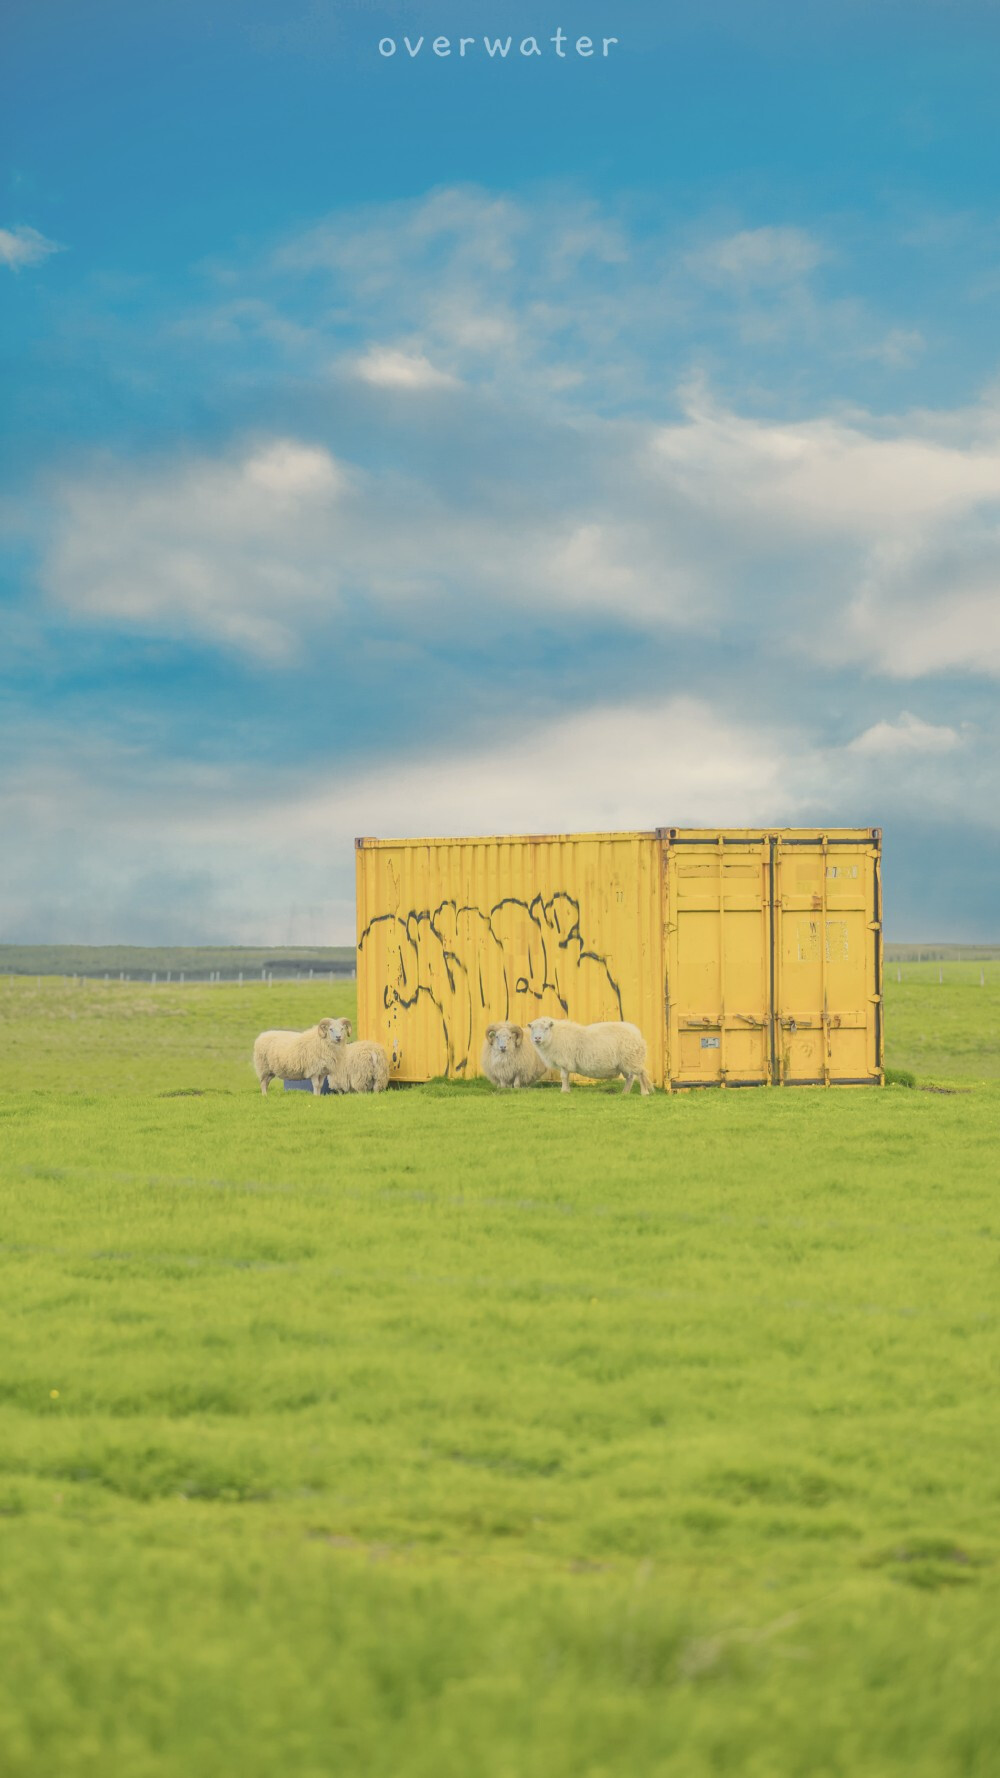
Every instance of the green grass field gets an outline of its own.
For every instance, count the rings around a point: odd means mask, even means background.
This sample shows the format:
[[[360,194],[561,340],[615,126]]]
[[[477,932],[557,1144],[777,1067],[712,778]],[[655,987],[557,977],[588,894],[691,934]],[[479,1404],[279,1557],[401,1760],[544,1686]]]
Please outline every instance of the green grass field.
[[[737,1092],[626,1100],[603,1088],[510,1095],[442,1083],[364,1100],[259,1093],[246,1060],[257,1029],[351,1010],[350,986],[199,987],[0,981],[0,1771],[7,1778],[619,1778],[949,1778],[1000,1770],[1000,1445],[996,1402],[1000,970],[912,965],[887,985],[888,1063],[946,1091]]]

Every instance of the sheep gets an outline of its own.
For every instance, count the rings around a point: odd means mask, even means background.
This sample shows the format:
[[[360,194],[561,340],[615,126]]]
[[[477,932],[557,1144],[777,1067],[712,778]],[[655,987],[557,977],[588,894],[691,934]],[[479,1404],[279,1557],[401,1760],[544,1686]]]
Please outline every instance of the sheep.
[[[325,1017],[316,1025],[302,1032],[281,1029],[264,1031],[254,1040],[253,1063],[264,1096],[273,1078],[310,1080],[314,1095],[321,1094],[329,1069],[337,1060],[335,1029],[340,1021]]]
[[[574,1073],[597,1079],[609,1079],[622,1074],[625,1079],[623,1093],[628,1094],[637,1077],[643,1097],[651,1091],[651,1083],[645,1071],[646,1041],[637,1026],[623,1022],[604,1022],[584,1026],[571,1021],[540,1017],[531,1022],[527,1028],[532,1042],[543,1062],[560,1072],[563,1092],[570,1091],[570,1074]]]
[[[389,1061],[385,1049],[377,1043],[366,1041],[349,1042],[353,1026],[348,1018],[331,1021],[331,1041],[334,1047],[332,1062],[328,1067],[327,1080],[332,1093],[376,1093],[386,1090],[389,1080]]]
[[[510,1020],[490,1025],[486,1032],[481,1054],[481,1072],[499,1090],[531,1086],[549,1073],[549,1069],[532,1045],[526,1028]]]

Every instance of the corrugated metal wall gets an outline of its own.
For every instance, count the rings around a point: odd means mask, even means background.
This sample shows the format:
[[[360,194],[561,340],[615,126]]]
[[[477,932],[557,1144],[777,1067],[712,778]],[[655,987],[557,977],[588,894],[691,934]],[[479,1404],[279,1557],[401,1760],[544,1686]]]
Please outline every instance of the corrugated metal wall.
[[[357,842],[358,1030],[396,1051],[398,1079],[422,1080],[446,1073],[467,1078],[479,1072],[479,1056],[487,1023],[508,1017],[524,1024],[542,1013],[586,1022],[625,1018],[649,1032],[654,1076],[662,1069],[659,863],[652,836],[645,833],[495,839]]]
[[[639,1025],[649,1042],[649,1073],[656,1082],[681,1086],[876,1079],[881,1066],[880,945],[877,830],[841,830],[832,834],[672,830],[635,833],[357,842],[358,1035],[385,1043],[400,1081],[475,1076],[486,1024],[506,1017],[524,1023],[541,1013],[578,1020],[624,1019]]]

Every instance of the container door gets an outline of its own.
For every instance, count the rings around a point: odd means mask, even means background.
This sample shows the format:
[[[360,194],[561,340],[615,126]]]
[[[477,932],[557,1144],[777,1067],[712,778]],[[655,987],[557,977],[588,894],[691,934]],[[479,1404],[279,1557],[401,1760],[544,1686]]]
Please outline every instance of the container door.
[[[770,842],[766,836],[681,838],[661,831],[665,919],[667,1052],[670,1084],[679,1087],[766,1084],[771,1078],[771,975]]]
[[[779,835],[774,842],[776,950],[775,999],[776,1078],[783,1084],[878,1084],[881,1077],[881,924],[878,833],[867,840],[840,840],[818,836],[800,840]]]

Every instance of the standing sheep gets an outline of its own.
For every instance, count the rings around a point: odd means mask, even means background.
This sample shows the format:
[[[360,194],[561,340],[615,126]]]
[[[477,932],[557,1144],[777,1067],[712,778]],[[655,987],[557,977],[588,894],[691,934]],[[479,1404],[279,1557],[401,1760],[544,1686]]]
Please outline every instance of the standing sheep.
[[[498,1090],[531,1086],[547,1074],[549,1069],[531,1043],[527,1029],[510,1020],[490,1025],[487,1029],[481,1055],[481,1071]]]
[[[385,1049],[377,1043],[366,1041],[349,1042],[353,1030],[350,1019],[342,1018],[331,1021],[331,1042],[334,1047],[333,1059],[328,1067],[327,1076],[331,1092],[340,1094],[349,1093],[376,1093],[386,1090],[389,1080],[389,1061]]]
[[[263,1031],[254,1042],[253,1063],[264,1096],[272,1079],[310,1080],[315,1096],[321,1093],[324,1080],[337,1058],[335,1029],[340,1021],[326,1018],[302,1033],[283,1029]]]
[[[650,1094],[651,1084],[645,1070],[647,1043],[637,1027],[626,1022],[603,1022],[585,1026],[569,1021],[542,1017],[533,1021],[528,1028],[532,1043],[546,1065],[560,1071],[563,1093],[570,1090],[570,1074],[574,1073],[596,1079],[609,1079],[621,1075],[625,1078],[623,1093],[628,1094],[637,1077],[642,1095]]]

